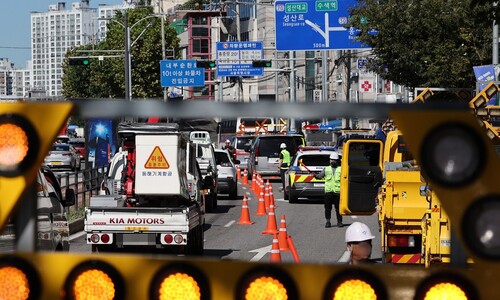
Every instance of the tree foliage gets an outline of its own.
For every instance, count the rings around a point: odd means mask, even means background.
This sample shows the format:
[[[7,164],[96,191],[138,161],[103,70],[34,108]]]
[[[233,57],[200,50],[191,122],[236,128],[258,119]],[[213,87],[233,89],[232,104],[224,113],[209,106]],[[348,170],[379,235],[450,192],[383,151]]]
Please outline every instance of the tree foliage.
[[[491,4],[471,5],[469,0],[359,0],[358,6],[351,10],[350,26],[361,29],[359,40],[372,48],[372,56],[368,63],[368,69],[395,83],[411,87],[425,86],[442,87],[475,87],[473,66],[491,64],[493,14],[491,10]],[[367,34],[370,29],[375,29],[379,32],[375,35]]]
[[[62,92],[65,97],[74,98],[125,98],[125,63],[124,59],[125,39],[125,12],[127,16],[127,24],[130,29],[131,55],[132,94],[133,98],[163,98],[163,91],[160,81],[160,63],[162,56],[161,20],[153,15],[152,7],[128,9],[127,11],[117,13],[113,21],[109,21],[105,40],[94,46],[81,46],[67,53],[65,57],[84,56],[84,50],[94,50],[93,52],[88,52],[89,57],[102,55],[105,59],[91,58],[90,66],[70,66],[66,61],[63,65]],[[165,49],[174,49],[174,53],[179,53],[179,39],[174,28],[165,21],[164,33]],[[121,50],[117,52],[109,52],[109,50]],[[105,57],[115,55],[121,57]],[[97,53],[95,50],[103,50]]]

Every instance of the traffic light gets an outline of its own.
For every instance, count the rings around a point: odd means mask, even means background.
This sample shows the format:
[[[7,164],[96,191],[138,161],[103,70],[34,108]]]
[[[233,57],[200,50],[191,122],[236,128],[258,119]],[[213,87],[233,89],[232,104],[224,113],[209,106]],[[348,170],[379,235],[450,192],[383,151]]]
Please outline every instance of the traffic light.
[[[199,68],[210,69],[216,67],[216,63],[215,61],[205,60],[197,60],[196,63],[196,67]]]
[[[69,114],[72,108],[72,102],[62,103],[0,103],[0,110],[0,224],[0,231],[3,227],[26,187],[34,181],[37,171],[49,150],[52,143]]]
[[[88,66],[90,63],[90,59],[87,57],[70,57],[69,60],[69,65],[76,66]]]
[[[255,60],[252,62],[252,66],[256,68],[267,68],[272,67],[272,61],[270,60]]]

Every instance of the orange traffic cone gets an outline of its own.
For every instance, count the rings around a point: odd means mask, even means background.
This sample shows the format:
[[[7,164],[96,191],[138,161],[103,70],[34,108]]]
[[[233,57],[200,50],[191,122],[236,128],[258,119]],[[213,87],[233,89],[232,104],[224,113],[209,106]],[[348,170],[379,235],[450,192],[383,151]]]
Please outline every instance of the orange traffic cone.
[[[236,172],[238,182],[240,179],[241,181],[241,174],[240,165],[236,165]]]
[[[272,185],[273,184],[269,183],[269,191],[270,205],[272,204],[276,208],[277,206],[275,202],[275,199],[274,198]]]
[[[259,197],[258,200],[258,206],[256,214],[258,216],[265,216],[267,215],[265,206],[265,202],[263,197]]]
[[[248,172],[246,168],[245,167],[243,174],[242,185],[247,185],[249,184],[248,179]]]
[[[270,203],[269,191],[269,187],[268,184],[270,183],[268,183],[264,185],[264,197],[266,209],[269,209]]]
[[[300,262],[300,259],[297,252],[295,247],[291,236],[287,236],[287,243],[289,244],[291,252],[295,262],[298,263]]]
[[[278,234],[274,233],[272,246],[270,258],[270,262],[281,262],[281,256],[279,248],[279,244],[278,240],[277,235]]]
[[[279,236],[279,241],[280,251],[282,252],[286,251],[290,251],[290,249],[287,240],[287,233],[286,224],[285,215],[282,215],[280,223],[279,233],[278,238]]]
[[[255,170],[254,169],[252,176],[252,180],[251,189],[254,193],[255,195],[256,191],[256,188],[257,178]]]
[[[267,226],[266,230],[262,231],[261,234],[274,234],[278,233],[275,215],[274,206],[270,206],[270,209],[268,215],[268,219]]]
[[[255,223],[250,220],[249,210],[248,205],[247,196],[248,195],[244,194],[242,206],[242,213],[241,211],[240,221],[236,224],[249,225]]]

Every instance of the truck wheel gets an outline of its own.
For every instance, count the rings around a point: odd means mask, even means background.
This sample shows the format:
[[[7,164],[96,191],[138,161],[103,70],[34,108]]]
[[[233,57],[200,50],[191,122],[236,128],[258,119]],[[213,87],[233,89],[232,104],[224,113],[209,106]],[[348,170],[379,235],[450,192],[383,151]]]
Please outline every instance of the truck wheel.
[[[291,192],[288,192],[284,191],[284,200],[289,200],[289,193]]]
[[[293,193],[290,190],[289,195],[289,203],[296,203],[298,199],[297,195]]]
[[[230,199],[235,200],[237,199],[238,195],[237,191],[237,187],[234,188],[234,189],[230,191],[229,196]]]
[[[210,196],[206,195],[205,198],[205,211],[210,213],[214,211],[213,206],[214,206],[213,204],[213,200],[212,196]]]
[[[212,197],[213,211],[215,211],[216,210],[218,205],[217,202],[217,195],[216,193],[212,195]]]
[[[197,230],[197,240],[195,254],[201,256],[202,256],[204,251],[204,232],[203,227],[204,226],[200,225]]]

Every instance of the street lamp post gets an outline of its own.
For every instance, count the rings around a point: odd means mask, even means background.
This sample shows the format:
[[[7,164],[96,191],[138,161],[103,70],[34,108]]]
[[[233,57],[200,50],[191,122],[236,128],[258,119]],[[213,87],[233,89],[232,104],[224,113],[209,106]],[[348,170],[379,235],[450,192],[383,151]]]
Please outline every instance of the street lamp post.
[[[114,19],[106,19],[112,21],[118,24],[124,28],[125,32],[125,39],[124,62],[125,84],[125,99],[131,102],[132,98],[132,88],[131,65],[131,48],[134,43],[140,38],[147,28],[153,25],[152,23],[149,24],[133,42],[131,42],[131,29],[144,20],[149,18],[158,17],[157,15],[150,15],[143,18],[138,21],[131,26],[128,26],[128,15],[125,11],[124,18],[124,24]]]

